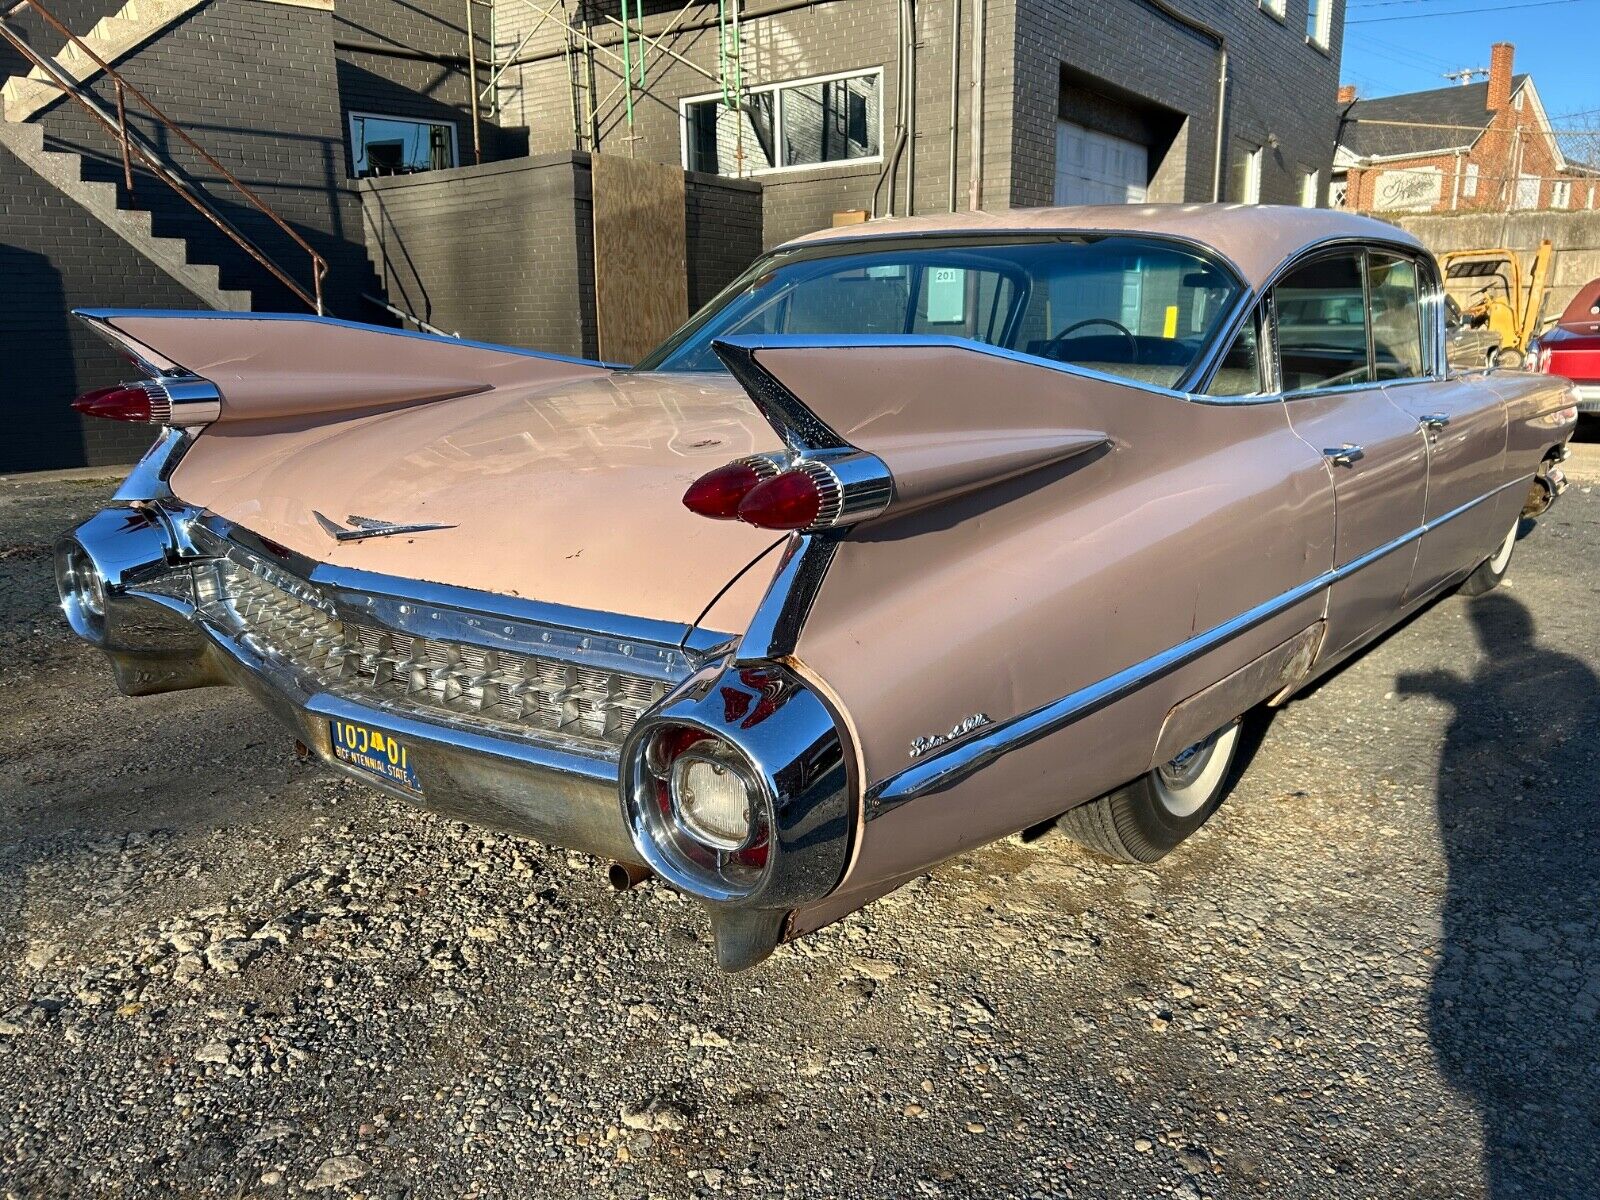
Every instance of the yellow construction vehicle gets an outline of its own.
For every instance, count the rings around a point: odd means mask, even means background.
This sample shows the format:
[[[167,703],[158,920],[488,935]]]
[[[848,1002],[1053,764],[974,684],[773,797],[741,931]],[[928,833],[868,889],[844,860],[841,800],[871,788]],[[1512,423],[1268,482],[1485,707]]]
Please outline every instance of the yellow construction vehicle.
[[[1482,338],[1485,362],[1469,364],[1516,368],[1523,365],[1531,339],[1537,334],[1550,279],[1554,253],[1550,239],[1542,240],[1527,271],[1519,252],[1503,247],[1451,251],[1440,257],[1447,295],[1460,306],[1461,330],[1473,329],[1488,335]],[[1478,351],[1466,349],[1474,340],[1464,336],[1456,338],[1466,356]]]

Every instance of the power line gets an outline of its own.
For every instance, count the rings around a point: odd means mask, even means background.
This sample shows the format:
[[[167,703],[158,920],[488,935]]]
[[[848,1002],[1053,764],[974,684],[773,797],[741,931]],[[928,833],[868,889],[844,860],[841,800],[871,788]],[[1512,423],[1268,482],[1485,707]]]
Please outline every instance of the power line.
[[[1508,4],[1485,8],[1460,9],[1443,12],[1430,12],[1346,20],[1346,25],[1353,25],[1468,15],[1495,14],[1512,10],[1563,5],[1582,2],[1580,0],[1532,0],[1532,2]]]

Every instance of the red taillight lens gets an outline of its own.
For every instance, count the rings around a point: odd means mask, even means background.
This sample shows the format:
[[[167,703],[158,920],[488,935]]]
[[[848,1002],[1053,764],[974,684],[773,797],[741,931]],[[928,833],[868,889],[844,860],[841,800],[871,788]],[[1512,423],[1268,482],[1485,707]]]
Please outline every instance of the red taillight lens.
[[[739,517],[740,505],[748,493],[760,483],[761,477],[755,468],[747,463],[737,462],[723,466],[704,475],[691,484],[683,496],[683,504],[692,512],[712,519],[731,520]]]
[[[796,470],[786,472],[757,484],[739,503],[737,512],[738,518],[759,528],[789,530],[805,529],[815,523],[821,510],[822,497],[818,482],[805,472]]]
[[[152,398],[148,390],[138,385],[121,385],[88,392],[72,401],[71,407],[80,414],[119,421],[148,423],[153,420]]]

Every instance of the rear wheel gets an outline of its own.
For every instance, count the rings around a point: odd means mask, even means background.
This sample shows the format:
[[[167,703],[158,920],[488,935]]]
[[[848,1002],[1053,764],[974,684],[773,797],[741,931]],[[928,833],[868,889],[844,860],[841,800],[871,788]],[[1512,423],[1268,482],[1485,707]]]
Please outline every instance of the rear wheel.
[[[1231,771],[1239,741],[1241,722],[1235,721],[1138,779],[1102,797],[1068,811],[1057,820],[1062,831],[1082,845],[1111,859],[1130,863],[1149,863],[1160,859],[1202,826],[1223,800],[1231,782]]]
[[[1520,515],[1494,554],[1475,569],[1460,586],[1462,595],[1475,596],[1483,594],[1498,586],[1507,573],[1514,549],[1521,523]]]
[[[1524,365],[1524,356],[1523,352],[1514,347],[1504,347],[1494,352],[1491,361],[1493,366],[1500,369],[1514,370],[1519,369]]]

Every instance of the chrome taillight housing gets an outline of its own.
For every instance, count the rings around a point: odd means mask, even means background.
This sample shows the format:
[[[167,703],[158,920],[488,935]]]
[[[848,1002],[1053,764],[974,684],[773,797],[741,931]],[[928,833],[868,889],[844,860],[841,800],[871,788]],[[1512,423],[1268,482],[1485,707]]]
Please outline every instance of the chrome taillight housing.
[[[851,767],[836,719],[819,697],[785,668],[769,664],[732,666],[721,662],[702,669],[636,723],[623,748],[621,790],[624,815],[641,858],[662,878],[698,899],[718,904],[785,910],[826,895],[842,876],[853,818]]]

